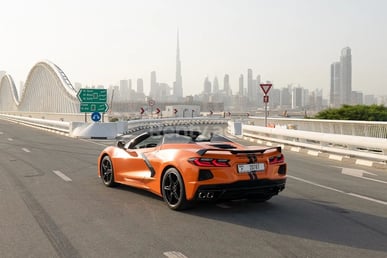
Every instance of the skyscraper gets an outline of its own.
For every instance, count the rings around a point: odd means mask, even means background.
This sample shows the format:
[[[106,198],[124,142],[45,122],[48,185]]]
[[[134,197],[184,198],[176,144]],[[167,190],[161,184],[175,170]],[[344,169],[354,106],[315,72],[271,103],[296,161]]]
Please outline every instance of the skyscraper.
[[[181,99],[183,96],[182,78],[181,73],[181,63],[180,58],[179,39],[179,31],[177,31],[177,45],[176,64],[176,79],[173,85],[173,94],[176,99],[177,97],[177,100]]]
[[[152,71],[151,74],[150,92],[149,96],[152,98],[158,97],[157,96],[158,86],[156,76],[156,72],[154,71]]]
[[[204,88],[203,93],[206,94],[211,94],[211,83],[208,78],[209,77],[206,77],[204,83]]]
[[[252,102],[254,99],[253,81],[253,74],[252,69],[248,69],[247,80],[247,92],[248,100]]]
[[[351,49],[348,47],[342,49],[340,58],[340,62],[335,62],[331,64],[331,72],[330,103],[332,107],[338,107],[344,104],[352,104],[351,98],[352,92],[352,64]]]
[[[243,82],[244,78],[243,79],[243,74],[241,74],[239,78],[239,92],[238,92],[240,96],[243,96],[244,94],[244,86]]]
[[[335,62],[331,64],[331,77],[330,96],[330,105],[333,107],[340,106],[340,98],[341,94],[340,89],[341,89],[340,78],[341,77],[340,72],[340,66],[341,68],[340,62]]]
[[[227,74],[225,74],[224,79],[224,91],[226,95],[230,95],[232,94],[230,86],[229,77],[229,75]]]
[[[213,92],[214,94],[218,94],[219,92],[219,83],[217,77],[215,76],[213,83]]]
[[[143,79],[139,78],[138,80],[137,78],[137,93],[144,93],[143,83]]]
[[[351,104],[352,84],[352,71],[351,52],[351,48],[347,47],[343,49],[342,48],[340,60],[341,68],[340,72],[341,90],[341,104]]]

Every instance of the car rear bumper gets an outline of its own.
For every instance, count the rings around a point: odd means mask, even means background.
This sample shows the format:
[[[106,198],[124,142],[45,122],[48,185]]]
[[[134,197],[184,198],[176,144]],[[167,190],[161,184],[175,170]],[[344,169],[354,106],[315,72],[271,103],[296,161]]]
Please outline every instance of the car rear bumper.
[[[285,187],[286,179],[274,180],[263,179],[259,180],[240,181],[233,183],[229,184],[207,185],[203,185],[198,188],[194,196],[194,200],[199,201],[208,201],[225,200],[248,199],[263,198],[270,197],[277,194],[282,191]]]

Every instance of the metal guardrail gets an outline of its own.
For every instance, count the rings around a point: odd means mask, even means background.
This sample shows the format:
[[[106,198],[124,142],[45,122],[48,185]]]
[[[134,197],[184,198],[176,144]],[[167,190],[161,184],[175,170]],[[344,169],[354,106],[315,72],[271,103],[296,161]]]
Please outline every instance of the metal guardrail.
[[[309,119],[283,118],[272,118],[268,117],[268,124],[273,127],[280,128],[288,128],[300,130],[304,131],[324,133],[358,136],[381,138],[387,138],[387,122],[367,121],[359,121],[337,120]],[[247,120],[244,121],[250,125],[265,126],[264,117],[251,117]]]
[[[228,120],[223,118],[196,117],[192,118],[172,118],[154,119],[134,120],[128,121],[128,129],[123,134],[127,134],[146,129],[160,127],[174,126],[203,125],[227,124]]]
[[[387,139],[382,139],[373,137],[355,136],[332,134],[311,132],[299,130],[294,130],[282,128],[272,128],[259,126],[255,126],[242,124],[240,135],[241,136],[270,141],[296,146],[303,147],[310,149],[349,156],[357,157],[375,160],[383,162],[387,162]],[[241,125],[230,121],[229,124],[229,128],[233,128]]]
[[[192,118],[175,118],[153,119],[147,119],[124,121],[119,121],[120,126],[112,126],[104,130],[109,130],[109,135],[118,135],[132,133],[136,131],[152,128],[171,126],[205,125],[226,124],[228,120],[221,118],[196,117]],[[79,137],[93,137],[93,133],[97,134],[102,133],[97,129],[108,124],[112,124],[116,125],[118,123],[92,123],[72,122],[68,122],[51,120],[18,116],[0,114],[0,117],[14,122],[21,123],[33,126],[57,131],[69,134],[70,136]],[[83,133],[79,131],[83,129],[80,127],[87,128],[87,132],[83,134]],[[93,125],[92,127],[83,126],[86,124]],[[73,131],[77,131],[75,136],[73,135]],[[104,136],[98,135],[98,139]],[[111,132],[113,130],[116,132]]]
[[[0,114],[0,117],[7,120],[19,123],[21,123],[37,127],[53,130],[68,134],[70,132],[70,128],[71,122],[58,121],[34,118],[25,117],[8,115]]]
[[[359,157],[383,162],[387,162],[387,139],[382,139],[374,137],[356,136],[312,132],[301,130],[294,130],[282,128],[273,128],[258,126],[247,125],[240,122],[233,122],[223,118],[205,118],[200,117],[196,118],[174,118],[154,119],[134,120],[128,121],[124,125],[123,129],[118,129],[117,134],[132,133],[139,130],[163,126],[200,125],[206,124],[211,125],[228,123],[229,131],[235,135],[277,142],[279,143],[302,147],[310,149],[340,154],[348,156]],[[71,135],[71,131],[73,126],[72,122],[57,121],[0,114],[1,118],[20,123],[31,125],[37,127],[54,130]],[[234,130],[238,124],[241,130]]]

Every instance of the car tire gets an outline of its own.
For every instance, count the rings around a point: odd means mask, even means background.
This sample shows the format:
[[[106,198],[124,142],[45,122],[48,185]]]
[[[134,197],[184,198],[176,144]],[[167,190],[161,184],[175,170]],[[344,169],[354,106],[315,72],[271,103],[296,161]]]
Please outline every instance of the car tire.
[[[178,170],[174,168],[169,168],[165,173],[162,179],[161,189],[162,191],[162,196],[164,200],[167,204],[172,210],[182,210],[186,209],[190,207],[189,203],[186,198],[184,183],[182,178]]]
[[[103,182],[105,186],[110,187],[116,186],[116,184],[114,180],[114,171],[113,167],[112,162],[109,156],[104,156],[100,164],[100,174],[102,181]]]

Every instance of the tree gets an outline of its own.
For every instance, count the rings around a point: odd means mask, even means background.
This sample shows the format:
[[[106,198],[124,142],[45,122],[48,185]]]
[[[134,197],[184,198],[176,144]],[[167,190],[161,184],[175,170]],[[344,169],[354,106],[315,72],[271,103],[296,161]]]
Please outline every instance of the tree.
[[[382,105],[372,105],[368,106],[364,105],[358,105],[352,106],[348,105],[344,105],[340,108],[330,108],[319,112],[315,117],[317,119],[341,120],[348,120],[371,121],[387,121],[387,108]]]

